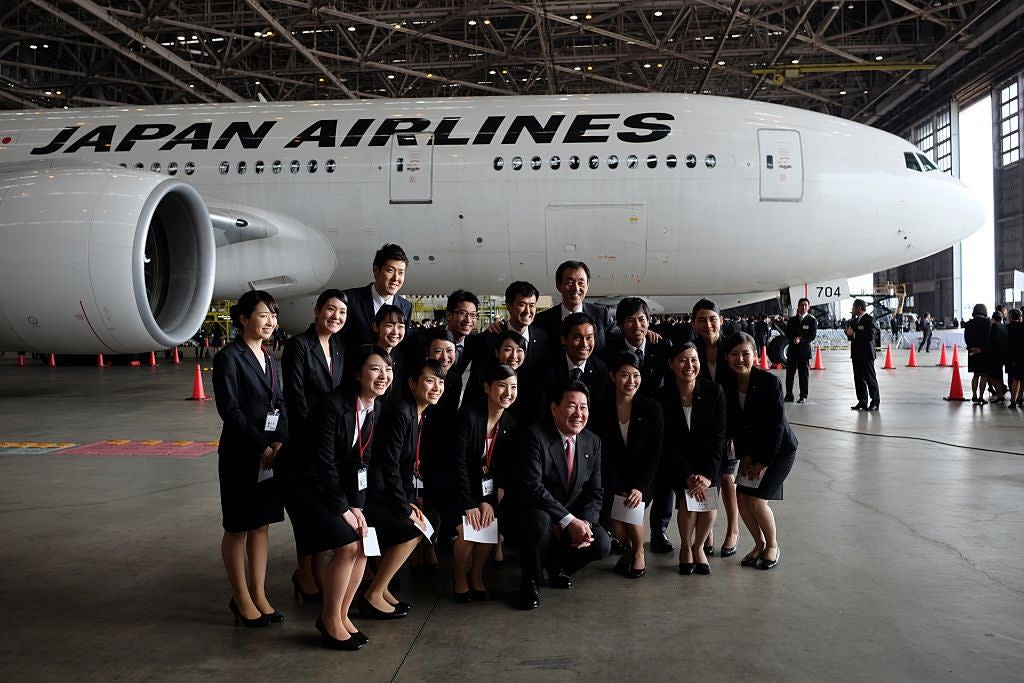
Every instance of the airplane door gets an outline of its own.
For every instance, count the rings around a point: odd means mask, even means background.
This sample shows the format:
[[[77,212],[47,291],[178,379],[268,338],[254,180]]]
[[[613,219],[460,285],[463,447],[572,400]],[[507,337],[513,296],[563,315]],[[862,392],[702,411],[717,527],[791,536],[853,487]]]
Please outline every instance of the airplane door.
[[[432,133],[401,133],[391,137],[390,155],[389,190],[391,204],[432,204]]]
[[[760,129],[758,133],[758,138],[760,165],[760,201],[801,201],[803,194],[803,168],[801,138],[798,131],[788,130]]]
[[[646,205],[639,203],[623,204],[549,204],[546,210],[547,251],[548,271],[553,273],[558,264],[566,260],[582,260],[592,268],[592,288],[613,292],[617,282],[636,282],[645,275],[647,255],[647,224]]]

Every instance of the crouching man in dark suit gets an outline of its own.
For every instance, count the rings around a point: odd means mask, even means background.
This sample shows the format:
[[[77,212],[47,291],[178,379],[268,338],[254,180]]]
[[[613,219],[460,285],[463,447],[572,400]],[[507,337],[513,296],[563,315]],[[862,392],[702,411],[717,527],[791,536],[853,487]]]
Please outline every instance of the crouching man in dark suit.
[[[551,397],[550,411],[553,419],[531,427],[526,434],[523,451],[525,470],[522,491],[521,607],[529,610],[540,606],[539,585],[546,568],[552,587],[566,589],[572,586],[571,575],[589,562],[606,557],[610,551],[610,537],[598,523],[602,505],[601,460],[601,441],[586,428],[589,411],[589,391],[583,382],[569,382],[561,391]]]

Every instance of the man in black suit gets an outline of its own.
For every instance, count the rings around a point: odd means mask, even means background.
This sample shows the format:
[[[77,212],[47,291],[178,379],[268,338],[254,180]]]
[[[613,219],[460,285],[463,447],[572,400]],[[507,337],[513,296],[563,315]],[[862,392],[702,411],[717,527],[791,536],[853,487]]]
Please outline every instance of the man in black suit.
[[[767,346],[770,339],[770,329],[767,316],[763,315],[757,318],[753,325],[753,336],[757,345],[757,352],[759,358],[762,350],[761,349]]]
[[[477,335],[474,330],[478,319],[479,299],[471,292],[459,288],[448,296],[446,307],[446,326],[451,333],[456,345],[456,359],[452,369],[461,375],[467,368],[477,352]]]
[[[596,356],[596,328],[594,320],[587,313],[572,313],[561,322],[561,353],[547,365],[547,393],[548,401],[560,394],[566,384],[573,381],[580,382],[587,386],[590,398],[594,402],[599,401],[610,392],[611,379],[606,365]]]
[[[799,298],[796,314],[787,323],[786,334],[789,344],[786,367],[786,388],[785,401],[791,403],[794,399],[793,390],[794,374],[799,373],[800,394],[798,403],[806,403],[808,392],[809,364],[811,357],[811,342],[816,339],[817,323],[815,318],[809,314],[810,304],[808,298]]]
[[[930,346],[931,344],[934,325],[931,314],[926,312],[920,322],[920,329],[922,336],[917,351],[921,352],[923,348],[926,353],[930,353]]]
[[[535,325],[545,331],[550,339],[558,339],[561,333],[561,322],[572,313],[585,313],[594,321],[595,331],[595,350],[600,354],[605,347],[607,336],[616,330],[607,308],[584,302],[589,286],[590,269],[584,262],[571,260],[561,263],[556,270],[555,278],[556,288],[561,296],[561,303],[535,315]],[[558,347],[550,349],[553,356],[558,354]]]
[[[552,420],[530,428],[525,435],[523,452],[525,467],[522,490],[521,608],[532,609],[540,606],[539,584],[545,569],[549,571],[551,587],[567,589],[572,587],[571,575],[590,562],[606,557],[610,551],[610,537],[597,521],[602,508],[601,445],[597,437],[585,429],[589,413],[589,392],[583,383],[573,382],[564,387],[553,399],[550,406]]]
[[[670,346],[666,340],[662,339],[656,343],[648,340],[650,313],[648,305],[645,300],[639,297],[626,297],[621,300],[616,309],[615,320],[622,334],[610,338],[602,358],[609,364],[622,351],[631,351],[641,360],[641,383],[639,391],[645,395],[653,397],[663,384],[668,374],[668,357]]]
[[[856,410],[877,411],[879,407],[879,392],[874,363],[876,355],[875,339],[878,327],[874,318],[866,313],[866,302],[858,298],[853,302],[852,319],[844,332],[851,341],[851,356],[858,403],[850,408]]]
[[[397,306],[405,316],[406,321],[411,321],[412,304],[398,293],[404,283],[408,259],[403,249],[397,244],[384,244],[375,254],[372,269],[374,281],[369,285],[345,290],[348,302],[348,318],[343,332],[346,348],[350,349],[376,342],[376,334],[370,329],[376,313],[383,304],[391,304]]]

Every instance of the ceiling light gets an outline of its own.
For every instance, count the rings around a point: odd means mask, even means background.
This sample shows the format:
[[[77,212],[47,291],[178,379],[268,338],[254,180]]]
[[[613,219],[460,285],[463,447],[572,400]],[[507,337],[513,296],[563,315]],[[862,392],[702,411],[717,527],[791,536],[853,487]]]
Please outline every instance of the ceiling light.
[[[433,74],[431,73],[427,73],[426,76],[428,79],[433,77]]]
[[[650,68],[651,66],[651,64],[650,63],[646,63],[642,65],[644,66],[642,67],[646,68]]]
[[[885,58],[883,56],[879,55],[878,54],[875,58],[876,61],[881,61]]]
[[[50,46],[47,44],[43,44],[42,48],[47,48]]]
[[[53,94],[52,91],[45,91],[45,95],[49,96]]]
[[[654,12],[654,16],[657,17],[661,17],[663,14],[663,12],[659,10],[658,10]]]
[[[581,67],[579,66],[575,66],[574,69],[576,71],[580,71],[581,69]]]
[[[491,23],[489,19],[486,19],[483,21],[484,25],[490,25]]]
[[[577,20],[578,18],[578,16],[574,14],[573,14],[568,17],[572,20]]]
[[[508,70],[507,69],[503,69],[501,73],[506,75],[508,74]]]
[[[865,90],[864,89],[863,94],[868,94],[869,92],[869,90]]]
[[[264,33],[264,37],[271,37],[275,34],[271,31],[267,31]],[[193,36],[193,40],[194,39],[197,37]]]
[[[589,71],[593,71],[593,67],[589,65],[587,67],[588,72]]]
[[[177,40],[181,41],[185,41],[185,36],[181,35],[179,35],[178,37],[177,35]],[[257,33],[256,35],[258,36],[259,34]]]
[[[720,66],[724,66],[726,63],[725,61],[721,60],[720,60],[716,63]]]
[[[61,95],[62,93],[62,91],[61,90],[57,90],[56,93],[57,95]]]
[[[396,77],[395,76],[394,74],[388,74],[387,78],[392,80]]]
[[[792,62],[791,63],[795,65],[798,64],[799,64],[799,59],[794,59],[790,61]]]
[[[35,44],[30,44],[29,48],[34,50],[39,48],[38,47],[36,44]]]
[[[663,68],[663,64],[661,63],[657,63],[657,68]]]
[[[491,75],[496,75],[496,71],[492,69],[487,72]]]
[[[468,25],[473,26],[474,26],[477,24],[476,20],[475,20],[472,19],[468,21]]]
[[[253,83],[256,85],[260,85],[262,83],[258,80],[257,80]]]
[[[190,89],[191,88],[194,88],[194,84],[189,84]]]
[[[854,5],[852,2],[847,5],[847,8],[851,10],[854,9]]]
[[[592,15],[589,13],[588,12],[585,16],[585,19],[589,20],[592,19]]]
[[[526,82],[529,80],[526,78],[521,79],[522,82]]]
[[[349,26],[347,30],[351,32],[355,32],[356,31],[356,27],[354,26]]]
[[[742,35],[740,34],[731,34],[730,37],[731,38],[735,39],[740,37]]]
[[[192,35],[191,38],[193,40],[198,40],[198,36],[196,35]],[[270,35],[269,31],[267,34],[268,35]]]
[[[323,82],[326,80],[322,77],[321,76],[318,80],[318,82]]]
[[[840,90],[839,93],[839,95],[846,95],[847,93],[847,91],[845,90]]]

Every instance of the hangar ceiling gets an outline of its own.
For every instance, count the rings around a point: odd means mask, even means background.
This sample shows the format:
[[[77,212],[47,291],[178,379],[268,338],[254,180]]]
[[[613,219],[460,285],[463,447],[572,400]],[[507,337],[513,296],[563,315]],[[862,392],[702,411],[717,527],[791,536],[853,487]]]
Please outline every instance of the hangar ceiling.
[[[878,125],[902,103],[941,78],[950,78],[992,37],[1021,26],[1024,2],[1009,0],[645,0],[614,2],[416,0],[8,0],[0,12],[0,106],[11,109],[233,101],[454,96],[613,92],[681,92],[713,94],[783,103]]]

